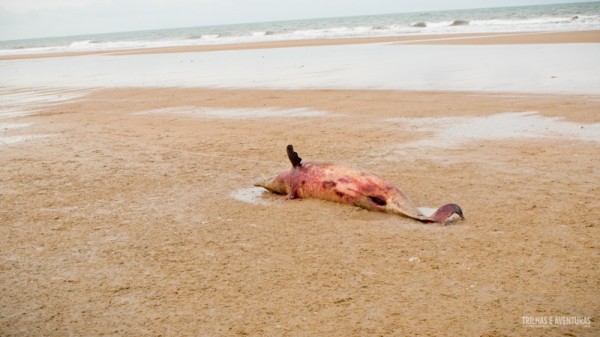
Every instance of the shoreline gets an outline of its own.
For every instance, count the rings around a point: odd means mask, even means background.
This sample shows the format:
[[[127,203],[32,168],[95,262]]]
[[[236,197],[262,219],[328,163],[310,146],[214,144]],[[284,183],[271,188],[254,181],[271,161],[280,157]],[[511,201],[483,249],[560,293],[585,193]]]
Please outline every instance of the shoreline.
[[[448,45],[527,44],[554,44],[577,43],[600,43],[600,30],[592,30],[588,31],[550,32],[522,32],[500,33],[453,34],[397,36],[383,37],[345,38],[306,40],[293,40],[258,42],[234,44],[166,47],[118,50],[86,51],[32,54],[0,55],[0,61],[41,58],[66,57],[93,55],[124,55],[204,52],[234,50],[242,50],[283,48],[344,45],[378,43],[419,44]]]

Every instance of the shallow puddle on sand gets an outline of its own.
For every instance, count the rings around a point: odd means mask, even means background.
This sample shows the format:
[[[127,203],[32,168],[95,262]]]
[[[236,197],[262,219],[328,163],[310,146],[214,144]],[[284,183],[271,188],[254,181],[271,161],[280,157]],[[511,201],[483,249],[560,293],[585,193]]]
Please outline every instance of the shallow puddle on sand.
[[[542,138],[600,142],[600,124],[590,124],[569,122],[557,117],[546,117],[534,112],[510,112],[480,117],[443,117],[437,118],[433,117],[421,118],[394,118],[387,121],[414,131],[428,133],[432,136],[401,145],[401,147],[431,147],[444,148],[457,147],[467,142],[485,140],[506,140],[524,138]]]
[[[262,196],[267,193],[264,188],[258,187],[251,187],[249,188],[242,188],[234,190],[230,195],[233,199],[247,203],[258,205],[269,205],[273,202]]]

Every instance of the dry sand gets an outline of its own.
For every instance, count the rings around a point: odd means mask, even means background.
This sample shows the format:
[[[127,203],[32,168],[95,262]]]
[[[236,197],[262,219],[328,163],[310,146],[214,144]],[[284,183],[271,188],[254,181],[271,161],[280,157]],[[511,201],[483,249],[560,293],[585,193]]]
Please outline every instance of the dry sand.
[[[515,139],[472,142],[444,149],[402,150],[401,145],[428,136],[389,120],[396,117],[483,116],[510,111],[538,111],[542,116],[562,117],[583,127],[600,122],[600,100],[598,96],[323,90],[307,91],[114,88],[94,91],[83,98],[50,107],[38,115],[11,119],[11,123],[32,123],[30,127],[5,132],[50,136],[0,148],[0,336],[187,335],[214,336],[380,336],[503,336],[598,336],[600,305],[599,245],[600,189],[599,143],[555,138]],[[232,194],[289,166],[284,148],[290,142],[305,160],[331,161],[371,170],[397,184],[420,205],[434,206],[451,201],[462,205],[467,220],[444,227],[425,225],[412,220],[318,200],[288,200],[267,194],[259,196],[260,205],[234,199]],[[310,109],[325,112],[322,116],[253,118],[240,116],[225,118],[164,110],[179,107]],[[538,328],[523,325],[522,316],[591,316],[591,327],[573,325]]]

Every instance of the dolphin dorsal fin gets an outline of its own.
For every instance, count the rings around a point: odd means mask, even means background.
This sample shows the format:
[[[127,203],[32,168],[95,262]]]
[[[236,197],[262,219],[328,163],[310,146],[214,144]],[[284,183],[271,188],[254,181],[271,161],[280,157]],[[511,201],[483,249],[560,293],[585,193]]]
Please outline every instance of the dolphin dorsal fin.
[[[301,166],[301,162],[302,160],[294,150],[292,145],[291,144],[287,146],[287,153],[290,161],[293,166],[293,167],[297,167]]]

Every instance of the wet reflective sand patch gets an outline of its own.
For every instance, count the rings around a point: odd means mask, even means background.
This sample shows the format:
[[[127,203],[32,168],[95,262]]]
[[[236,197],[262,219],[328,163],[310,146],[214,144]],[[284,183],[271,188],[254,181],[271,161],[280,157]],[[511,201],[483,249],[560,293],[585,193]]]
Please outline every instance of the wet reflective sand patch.
[[[600,124],[589,124],[568,122],[561,118],[542,116],[535,112],[510,112],[480,117],[447,117],[439,118],[435,117],[419,118],[395,118],[387,120],[410,130],[430,134],[430,136],[419,140],[401,145],[409,148],[424,147],[446,148],[459,147],[468,142],[494,140],[507,140],[525,138],[558,139],[600,142]]]
[[[50,135],[33,135],[13,134],[7,135],[11,130],[15,130],[26,128],[32,124],[16,123],[0,123],[0,146],[11,145],[27,141],[48,137]]]
[[[214,108],[187,106],[180,106],[178,107],[173,107],[137,112],[133,114],[143,115],[148,114],[176,114],[196,116],[218,118],[240,118],[244,119],[278,117],[314,117],[323,116],[327,114],[326,112],[303,108],[284,109],[280,108]]]
[[[82,97],[90,91],[88,90],[61,88],[57,89],[53,88],[14,88],[0,87],[0,118],[7,118],[31,115],[39,112],[46,108],[67,102]]]
[[[264,188],[258,187],[251,187],[249,188],[241,188],[234,191],[230,195],[233,199],[247,203],[258,205],[269,205],[273,202],[267,199],[262,196],[267,193]]]

